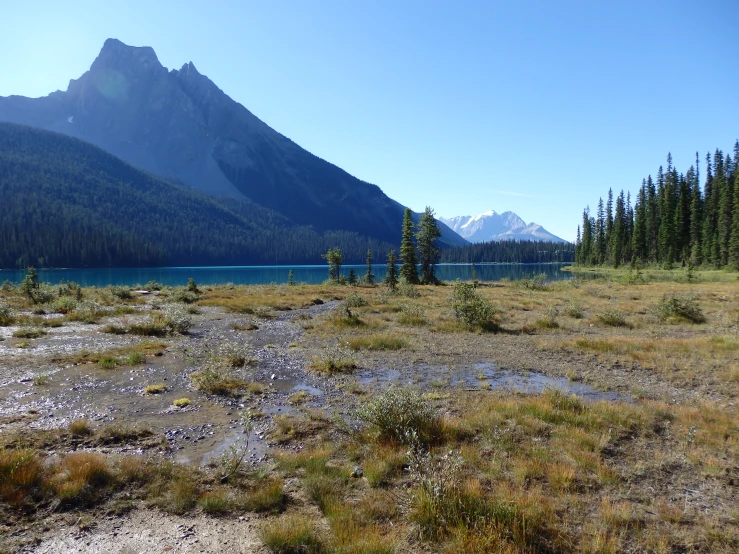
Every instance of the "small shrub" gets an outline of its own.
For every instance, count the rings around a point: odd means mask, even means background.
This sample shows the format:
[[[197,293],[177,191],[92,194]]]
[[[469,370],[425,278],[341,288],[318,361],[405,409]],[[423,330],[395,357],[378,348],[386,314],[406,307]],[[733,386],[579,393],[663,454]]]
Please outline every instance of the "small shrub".
[[[260,537],[266,546],[275,554],[321,554],[327,551],[323,542],[314,527],[314,521],[309,517],[302,515],[293,515],[278,519],[268,520],[260,529]]]
[[[240,500],[240,506],[244,509],[253,512],[267,512],[278,513],[284,510],[287,502],[287,496],[284,491],[284,483],[281,479],[273,478],[268,478],[257,481],[253,486]]]
[[[184,398],[177,399],[173,401],[173,405],[177,407],[182,408],[187,406],[191,404],[191,400],[189,398],[183,397]]]
[[[16,331],[11,335],[15,338],[35,339],[47,334],[46,330],[40,329],[20,329]]]
[[[407,342],[402,338],[394,335],[386,334],[374,334],[372,335],[348,338],[348,345],[351,349],[356,351],[361,350],[388,350],[390,351],[399,350],[407,346]]]
[[[153,280],[148,281],[143,287],[144,290],[153,291],[161,291],[163,287],[161,284]]]
[[[196,389],[206,393],[222,396],[234,396],[242,390],[248,387],[249,383],[243,380],[234,377],[229,370],[221,367],[215,361],[210,361],[205,364],[201,370],[191,374],[191,379]]]
[[[329,374],[349,371],[359,366],[353,356],[340,346],[336,344],[325,348],[320,356],[313,359],[309,365],[310,369]]]
[[[15,318],[11,309],[4,302],[0,301],[0,326],[10,326],[15,322]]]
[[[421,326],[427,323],[425,312],[422,307],[415,304],[403,304],[400,306],[401,314],[399,321],[401,324],[417,326]]]
[[[106,311],[99,305],[93,302],[78,302],[75,310],[67,315],[67,319],[74,321],[78,321],[89,324],[94,324],[99,322],[102,316],[106,315]]]
[[[682,320],[694,323],[704,323],[706,319],[696,299],[693,295],[676,295],[664,294],[662,298],[653,309],[653,311],[660,321],[677,320]]]
[[[359,294],[352,292],[346,297],[345,302],[346,306],[350,308],[356,308],[366,306],[369,304],[367,300]]]
[[[143,394],[148,395],[152,395],[161,394],[166,392],[167,388],[165,384],[161,383],[159,384],[149,385],[144,388]]]
[[[112,324],[107,324],[109,325],[104,326],[100,331],[104,333],[119,335],[126,334],[127,331],[126,328]]]
[[[119,365],[120,363],[119,359],[115,357],[111,356],[105,356],[98,361],[98,365],[102,368],[107,369],[112,369]]]
[[[62,314],[68,314],[73,312],[77,309],[78,305],[78,301],[74,297],[66,296],[62,296],[54,300],[51,306],[51,310],[55,313]]]
[[[118,286],[113,286],[110,290],[111,294],[117,298],[121,300],[129,300],[133,298],[130,288],[126,287]]]
[[[572,300],[565,305],[563,312],[569,317],[576,319],[582,319],[584,316],[584,309],[582,303],[576,300]]]
[[[186,310],[179,306],[170,304],[165,306],[163,310],[165,319],[166,328],[169,334],[186,334],[192,325],[192,320]]]
[[[442,435],[442,421],[436,410],[415,391],[396,387],[391,387],[384,393],[358,410],[357,415],[359,419],[374,426],[378,429],[380,439],[408,443],[410,435],[415,435],[423,443],[429,443],[437,441]]]
[[[519,285],[523,288],[532,291],[539,291],[547,289],[546,281],[547,277],[545,273],[541,273],[530,277],[524,277],[519,280]]]
[[[610,309],[596,316],[599,321],[603,324],[608,326],[619,327],[624,327],[628,326],[624,315],[621,311],[614,309]]]
[[[105,426],[98,430],[96,437],[96,441],[102,445],[106,445],[132,443],[144,438],[152,437],[153,433],[150,429],[144,427],[128,426],[118,423],[114,423]]]
[[[9,450],[0,449],[0,502],[10,504],[18,508],[28,504],[41,495],[41,487],[44,469],[40,457],[33,451],[29,449]]]
[[[498,325],[496,317],[497,311],[488,300],[479,295],[472,284],[464,282],[457,282],[454,287],[453,307],[457,318],[469,327],[473,328],[478,327],[484,330],[494,330],[498,328]]]
[[[409,298],[420,298],[420,293],[417,288],[413,285],[409,283],[405,282],[400,282],[396,289],[396,293],[401,296]]]
[[[178,289],[169,296],[172,301],[186,304],[191,304],[195,302],[199,299],[199,296],[195,293],[186,290]]]
[[[58,472],[54,480],[54,491],[63,505],[70,506],[76,506],[89,504],[95,501],[102,493],[104,489],[114,481],[114,476],[109,467],[105,458],[102,454],[90,452],[73,452],[63,457],[59,465]]]
[[[146,362],[146,355],[142,353],[138,352],[134,352],[129,354],[125,361],[127,365],[135,365],[142,364]]]
[[[239,368],[249,365],[255,365],[258,361],[250,356],[250,352],[246,345],[242,343],[231,342],[227,342],[220,345],[218,355],[223,362],[230,367]]]
[[[93,433],[92,429],[90,425],[90,421],[86,419],[79,419],[71,422],[68,426],[68,428],[71,434],[78,437],[89,436]]]
[[[33,382],[35,386],[44,386],[48,384],[48,375],[42,374],[43,375],[38,375],[34,377]]]
[[[231,508],[233,503],[227,490],[219,488],[213,491],[207,492],[200,497],[197,503],[204,512],[213,515],[227,513]]]

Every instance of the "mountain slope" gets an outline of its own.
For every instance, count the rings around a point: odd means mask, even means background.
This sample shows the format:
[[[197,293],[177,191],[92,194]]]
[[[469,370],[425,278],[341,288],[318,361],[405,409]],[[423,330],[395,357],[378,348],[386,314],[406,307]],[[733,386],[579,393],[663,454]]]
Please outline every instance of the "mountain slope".
[[[339,246],[346,253],[347,261],[363,262],[368,247],[376,253],[377,259],[395,245],[349,232],[319,232],[309,227],[295,225],[284,216],[243,199],[220,200],[191,189],[168,182],[137,169],[93,145],[62,135],[18,125],[0,123],[0,197],[2,204],[0,223],[0,268],[25,267],[29,265],[65,267],[100,266],[219,265],[239,265],[265,263],[322,263],[320,255],[333,246]]]
[[[387,241],[395,242],[401,225],[403,206],[388,197],[376,186],[357,179],[341,169],[315,156],[274,130],[224,93],[190,63],[177,70],[168,71],[160,63],[153,49],[146,47],[130,47],[115,39],[108,39],[90,69],[78,79],[70,81],[68,89],[35,99],[15,96],[0,99],[0,120],[28,125],[67,134],[95,144],[134,165],[181,182],[209,194],[248,199],[279,212],[298,224],[307,224],[323,230],[348,230]],[[450,244],[465,244],[464,240],[444,227],[442,240]]]
[[[540,225],[533,223],[527,224],[515,213],[508,211],[499,214],[491,209],[475,216],[458,216],[446,219],[442,218],[439,219],[461,236],[473,243],[504,240],[527,240],[559,242],[567,242],[562,239],[550,233]]]

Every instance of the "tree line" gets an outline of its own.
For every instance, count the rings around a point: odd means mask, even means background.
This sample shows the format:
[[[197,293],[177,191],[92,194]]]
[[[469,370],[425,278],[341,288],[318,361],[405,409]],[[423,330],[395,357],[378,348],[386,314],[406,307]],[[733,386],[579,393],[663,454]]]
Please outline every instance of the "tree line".
[[[575,245],[571,243],[560,243],[544,241],[512,240],[505,241],[493,241],[473,244],[453,249],[443,250],[440,257],[440,263],[573,263],[575,258]]]
[[[594,216],[586,206],[577,234],[575,261],[580,266],[607,265],[617,267],[624,264],[655,264],[668,268],[678,264],[739,270],[739,140],[734,145],[733,156],[718,149],[705,156],[705,178],[702,187],[700,177],[700,156],[696,153],[696,161],[683,175],[673,165],[672,156],[668,153],[666,168],[660,166],[654,179],[650,175],[644,180],[632,203],[630,193],[621,192],[614,198],[613,192],[609,190],[606,202],[600,199]]]
[[[388,250],[396,245],[348,231],[320,231],[308,226],[298,226],[282,215],[246,200],[213,198],[139,170],[94,146],[70,137],[17,125],[0,123],[0,268],[51,267],[147,267],[176,265],[318,264],[327,247],[334,245],[340,246],[349,264],[363,261],[368,248],[378,251]]]

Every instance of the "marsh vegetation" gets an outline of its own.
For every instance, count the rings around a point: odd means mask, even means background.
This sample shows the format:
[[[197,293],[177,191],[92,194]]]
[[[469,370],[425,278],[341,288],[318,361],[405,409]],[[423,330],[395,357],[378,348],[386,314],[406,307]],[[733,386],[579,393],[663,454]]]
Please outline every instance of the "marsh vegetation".
[[[734,275],[716,272],[690,276],[676,271],[630,276],[628,272],[553,284],[538,279],[439,286],[384,286],[299,285],[162,289],[146,295],[103,289],[75,289],[62,314],[55,299],[68,297],[61,290],[49,290],[51,299],[40,305],[13,286],[0,290],[2,349],[0,476],[0,550],[30,552],[61,539],[53,522],[90,521],[105,513],[123,524],[140,512],[172,522],[178,517],[215,526],[247,517],[249,524],[223,533],[222,541],[249,533],[252,551],[281,553],[486,552],[735,552],[739,547],[739,418],[739,283]],[[526,377],[528,372],[616,394],[621,400],[588,401],[564,390],[548,389],[536,394],[497,389],[496,371]],[[148,338],[132,330],[165,317],[174,323],[160,338]],[[77,530],[96,544],[105,544],[105,522]]]

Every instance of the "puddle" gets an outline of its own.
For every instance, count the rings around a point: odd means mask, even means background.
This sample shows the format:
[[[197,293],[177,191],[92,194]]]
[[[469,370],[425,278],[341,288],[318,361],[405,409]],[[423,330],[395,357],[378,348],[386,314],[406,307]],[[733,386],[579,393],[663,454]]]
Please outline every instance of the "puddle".
[[[565,378],[553,378],[537,372],[528,372],[520,373],[498,369],[494,363],[480,363],[469,366],[460,366],[453,368],[442,366],[420,365],[403,372],[397,369],[385,368],[378,371],[365,371],[359,375],[359,383],[366,385],[377,383],[393,383],[413,385],[433,389],[440,389],[450,387],[499,390],[528,393],[540,393],[547,389],[556,389],[592,401],[630,401],[630,398],[613,392],[598,390],[584,383],[571,381]]]

